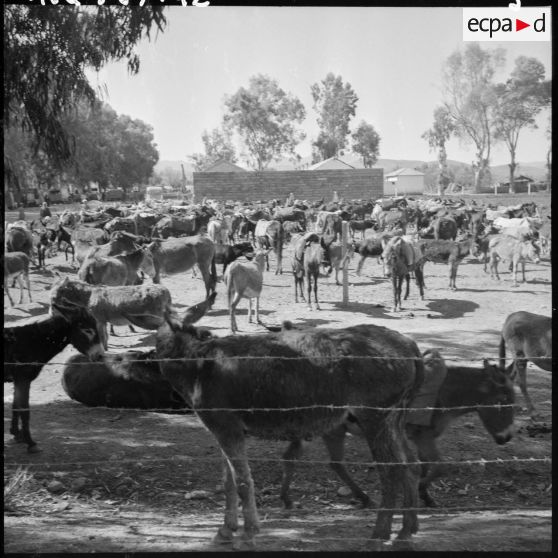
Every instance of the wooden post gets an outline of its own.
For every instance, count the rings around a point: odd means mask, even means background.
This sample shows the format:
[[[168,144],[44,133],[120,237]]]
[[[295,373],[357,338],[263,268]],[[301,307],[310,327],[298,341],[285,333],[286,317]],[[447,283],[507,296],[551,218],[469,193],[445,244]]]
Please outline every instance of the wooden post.
[[[531,183],[529,182],[527,183],[528,189],[528,195],[531,195]]]
[[[498,184],[496,181],[494,184],[494,195],[497,195],[498,191],[497,193]]]
[[[345,261],[347,255],[348,237],[348,229],[349,223],[346,221],[342,221],[342,233],[341,237],[342,247],[342,257],[341,261],[343,262],[342,275],[342,305],[344,306],[348,305],[349,299],[348,269],[348,263],[349,262]]]

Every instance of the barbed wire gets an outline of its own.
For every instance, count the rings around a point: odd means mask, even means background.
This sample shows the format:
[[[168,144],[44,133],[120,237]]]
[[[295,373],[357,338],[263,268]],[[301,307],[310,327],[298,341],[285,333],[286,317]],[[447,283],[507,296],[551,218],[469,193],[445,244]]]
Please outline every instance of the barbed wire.
[[[144,359],[126,359],[127,364],[139,362],[144,363],[200,362],[220,360],[224,358],[230,360],[248,361],[253,360],[260,361],[273,360],[296,361],[329,360],[333,361],[346,360],[355,360],[414,361],[423,359],[420,357],[369,356],[365,355],[321,355],[317,354],[306,356],[289,356],[267,355],[256,356],[252,355],[230,355],[199,357],[154,358]],[[50,361],[45,362],[33,361],[22,361],[10,362],[4,361],[3,365],[18,366],[32,365],[37,366],[55,365],[64,366],[70,365],[75,366],[89,366],[97,364],[104,364],[104,360],[76,362],[72,362],[68,360],[64,362]],[[492,355],[479,357],[461,357],[443,356],[444,361],[457,362],[478,362],[502,360],[507,361],[516,361],[515,357],[501,357]],[[125,355],[126,351],[114,353],[106,353],[112,355]],[[550,357],[540,357],[535,360],[546,360]],[[214,340],[221,339],[215,336]],[[142,351],[146,354],[150,351]]]
[[[508,463],[552,463],[552,456],[521,458],[514,457],[505,459],[499,458],[487,460],[483,458],[470,460],[424,461],[391,462],[363,461],[339,461],[300,459],[295,460],[276,457],[247,457],[248,461],[260,463],[293,462],[297,464],[318,465],[329,465],[334,462],[349,466],[361,466],[370,468],[380,466],[400,466],[439,465],[465,465],[470,466],[477,465],[483,467],[490,464],[496,464],[500,465]],[[4,463],[4,467],[35,467],[47,465],[70,466],[99,465],[113,465],[118,466],[125,463],[136,463],[141,462],[143,466],[152,463],[175,461],[191,462],[196,461],[217,462],[222,463],[223,456],[192,456],[176,455],[168,458],[162,457],[143,459],[121,459],[109,460],[67,461],[63,463],[44,461],[39,463],[25,462]]]
[[[421,407],[382,407],[362,405],[350,405],[318,404],[314,405],[287,407],[214,407],[210,408],[192,407],[175,408],[171,407],[151,408],[111,407],[101,405],[83,406],[82,411],[95,412],[97,410],[105,410],[117,412],[131,411],[138,412],[154,412],[176,414],[211,412],[292,412],[322,409],[330,411],[345,410],[404,411],[416,412],[427,411],[445,411],[468,410],[472,412],[478,409],[486,409],[493,408],[502,410],[508,408],[522,409],[520,404],[496,404],[473,404],[460,406],[442,407],[431,406]],[[22,412],[45,413],[57,416],[65,416],[60,412],[54,412],[47,408],[14,408],[12,403],[12,411]],[[80,402],[72,398],[72,402]]]

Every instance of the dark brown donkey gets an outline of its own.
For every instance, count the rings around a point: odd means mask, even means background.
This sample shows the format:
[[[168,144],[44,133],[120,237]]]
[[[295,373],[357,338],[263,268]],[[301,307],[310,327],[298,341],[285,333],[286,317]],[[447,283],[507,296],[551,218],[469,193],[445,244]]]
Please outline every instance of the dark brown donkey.
[[[340,329],[311,328],[305,331],[292,330],[256,335],[214,337],[192,325],[206,312],[210,302],[188,309],[182,323],[170,316],[157,333],[156,356],[164,360],[161,364],[162,374],[192,407],[201,420],[217,439],[225,458],[225,485],[226,507],[224,523],[215,540],[223,544],[235,543],[236,548],[254,548],[254,536],[260,531],[254,487],[246,452],[246,435],[272,440],[301,439],[308,436],[326,434],[340,425],[350,412],[363,432],[379,470],[382,492],[382,499],[372,537],[381,540],[390,539],[393,515],[402,492],[403,523],[397,539],[407,541],[418,528],[416,508],[418,503],[417,468],[409,465],[414,459],[403,432],[405,415],[401,410],[411,400],[423,378],[423,361],[415,342],[395,332],[379,326],[357,326]],[[238,505],[240,496],[244,519],[244,532],[240,540],[234,541],[234,533],[238,528]],[[392,359],[391,351],[382,349],[394,336],[402,340],[399,344],[398,359]],[[407,465],[396,467],[393,462]]]
[[[428,491],[431,482],[443,474],[443,467],[436,441],[457,417],[472,412],[477,412],[486,429],[498,444],[503,444],[510,440],[513,434],[514,406],[514,395],[513,386],[508,376],[497,367],[484,362],[483,368],[446,365],[438,352],[434,350],[427,350],[424,354],[425,376],[423,387],[435,388],[433,393],[425,393],[421,390],[409,405],[406,422],[407,437],[417,446],[421,467],[421,476],[419,486],[419,494],[426,506],[435,507],[436,503]],[[349,413],[346,422],[322,437],[330,455],[330,466],[349,487],[356,499],[360,500],[363,507],[371,506],[371,500],[354,481],[343,464],[345,432],[362,437],[357,420]],[[299,459],[302,454],[302,443],[298,440],[290,445],[284,456],[284,471],[281,498],[287,508],[293,506],[288,491],[294,465],[293,459]]]

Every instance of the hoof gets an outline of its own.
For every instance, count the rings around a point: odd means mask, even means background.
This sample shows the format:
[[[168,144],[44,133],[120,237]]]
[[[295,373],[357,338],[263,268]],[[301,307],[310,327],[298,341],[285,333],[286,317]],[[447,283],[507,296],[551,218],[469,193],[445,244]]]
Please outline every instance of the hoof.
[[[29,452],[27,453],[33,454],[42,452],[42,449],[37,446],[39,445],[35,444],[33,445],[28,447],[27,451]]]
[[[236,539],[233,543],[233,549],[236,551],[244,551],[242,552],[251,551],[255,551],[256,547],[253,536],[250,537],[244,533],[240,538]]]
[[[220,527],[217,533],[213,538],[213,542],[219,544],[229,544],[233,542],[234,536],[234,532],[230,528],[224,527]]]

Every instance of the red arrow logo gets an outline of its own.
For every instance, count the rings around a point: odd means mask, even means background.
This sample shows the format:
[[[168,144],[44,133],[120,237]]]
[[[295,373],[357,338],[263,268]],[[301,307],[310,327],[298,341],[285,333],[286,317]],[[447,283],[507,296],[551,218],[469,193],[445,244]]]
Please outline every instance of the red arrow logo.
[[[516,31],[519,31],[525,28],[530,26],[531,25],[521,20],[516,18]]]

